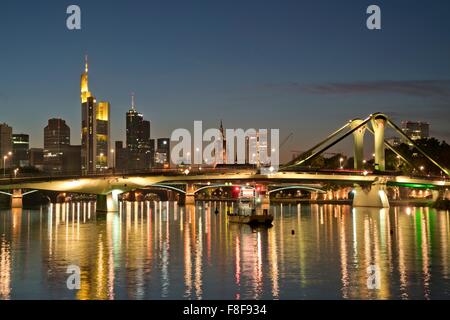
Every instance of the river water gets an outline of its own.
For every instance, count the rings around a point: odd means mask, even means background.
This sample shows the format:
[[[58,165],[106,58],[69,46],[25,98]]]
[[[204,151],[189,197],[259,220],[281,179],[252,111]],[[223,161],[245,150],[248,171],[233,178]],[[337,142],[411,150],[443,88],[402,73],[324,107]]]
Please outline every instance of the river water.
[[[388,209],[356,209],[343,205],[300,205],[278,204],[270,207],[275,218],[273,228],[252,229],[248,226],[227,223],[225,203],[199,202],[193,207],[180,207],[174,202],[152,202],[130,203],[122,203],[120,213],[95,214],[95,203],[55,204],[35,210],[16,209],[0,211],[0,299],[450,299],[450,213],[427,208],[399,207]],[[80,290],[70,290],[67,284],[71,273],[67,273],[69,266],[80,269]]]

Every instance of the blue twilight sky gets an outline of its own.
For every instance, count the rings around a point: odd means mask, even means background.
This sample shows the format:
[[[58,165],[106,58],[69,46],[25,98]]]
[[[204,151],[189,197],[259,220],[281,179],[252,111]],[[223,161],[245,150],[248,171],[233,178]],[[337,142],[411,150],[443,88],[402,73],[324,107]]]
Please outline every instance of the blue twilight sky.
[[[204,120],[204,127],[217,127],[220,118],[228,128],[281,128],[281,140],[292,131],[295,137],[284,146],[284,156],[288,157],[291,150],[304,150],[349,119],[364,116],[377,111],[386,112],[396,120],[421,120],[430,122],[433,136],[450,141],[450,0],[393,0],[385,1],[347,0],[247,1],[243,0],[153,1],[62,1],[40,1],[2,0],[0,4],[1,69],[0,86],[0,121],[10,124],[16,133],[30,133],[33,147],[42,146],[43,128],[50,117],[62,117],[71,127],[73,145],[80,143],[80,107],[79,84],[85,52],[89,55],[90,68],[89,76],[91,92],[100,100],[109,100],[112,106],[112,140],[125,139],[125,113],[130,107],[130,92],[135,92],[137,107],[152,124],[152,137],[169,136],[174,128],[192,128],[194,120]],[[82,12],[82,31],[69,31],[66,27],[66,7],[71,4],[79,4]],[[366,8],[371,4],[380,5],[382,12],[382,31],[369,31],[366,27]],[[348,149],[345,144],[338,149]]]

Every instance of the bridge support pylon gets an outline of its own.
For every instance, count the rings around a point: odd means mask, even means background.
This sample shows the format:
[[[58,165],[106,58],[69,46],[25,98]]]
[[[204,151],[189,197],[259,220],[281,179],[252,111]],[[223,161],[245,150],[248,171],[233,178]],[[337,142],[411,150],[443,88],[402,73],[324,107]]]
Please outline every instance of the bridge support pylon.
[[[366,129],[366,126],[364,126],[353,132],[354,142],[354,169],[357,170],[362,170],[363,168],[364,154],[364,137]],[[363,120],[359,119],[357,119],[352,121],[351,126],[352,129],[357,127],[363,123]]]
[[[382,171],[385,171],[385,150],[384,146],[385,142],[385,128],[387,119],[384,115],[380,114],[374,116],[371,121],[372,121],[372,125],[374,133],[375,165],[375,169]]]
[[[384,208],[390,208],[389,202],[386,191],[386,183],[375,183],[370,186],[370,189],[365,188],[358,185],[355,185],[353,192],[353,207],[361,207]]]
[[[118,198],[118,194],[111,192],[112,193],[110,193],[106,195],[99,194],[101,195],[97,195],[96,210],[98,212],[108,213],[109,212],[117,212],[119,211]]]
[[[20,189],[14,189],[11,198],[11,208],[23,208],[23,199],[22,190]]]

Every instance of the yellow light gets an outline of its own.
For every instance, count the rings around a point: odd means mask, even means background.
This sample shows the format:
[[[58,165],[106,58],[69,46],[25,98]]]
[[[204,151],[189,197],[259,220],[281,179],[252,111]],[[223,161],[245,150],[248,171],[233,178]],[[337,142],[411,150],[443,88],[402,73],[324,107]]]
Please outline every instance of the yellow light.
[[[110,102],[105,102],[101,101],[103,102],[99,102],[97,106],[96,119],[99,120],[104,121],[108,121],[109,119]]]

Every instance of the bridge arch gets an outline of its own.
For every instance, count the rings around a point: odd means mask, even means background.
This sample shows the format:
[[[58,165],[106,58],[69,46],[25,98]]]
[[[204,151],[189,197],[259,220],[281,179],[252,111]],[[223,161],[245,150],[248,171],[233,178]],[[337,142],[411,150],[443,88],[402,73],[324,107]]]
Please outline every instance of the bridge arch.
[[[157,188],[171,190],[182,194],[186,194],[187,193],[186,191],[176,187],[168,185],[160,184],[153,184],[145,187],[146,189],[151,188]]]
[[[204,186],[197,189],[194,193],[195,194],[203,190],[211,188],[229,187],[246,187],[254,189],[254,187],[245,185],[235,184],[212,184],[210,185]]]

